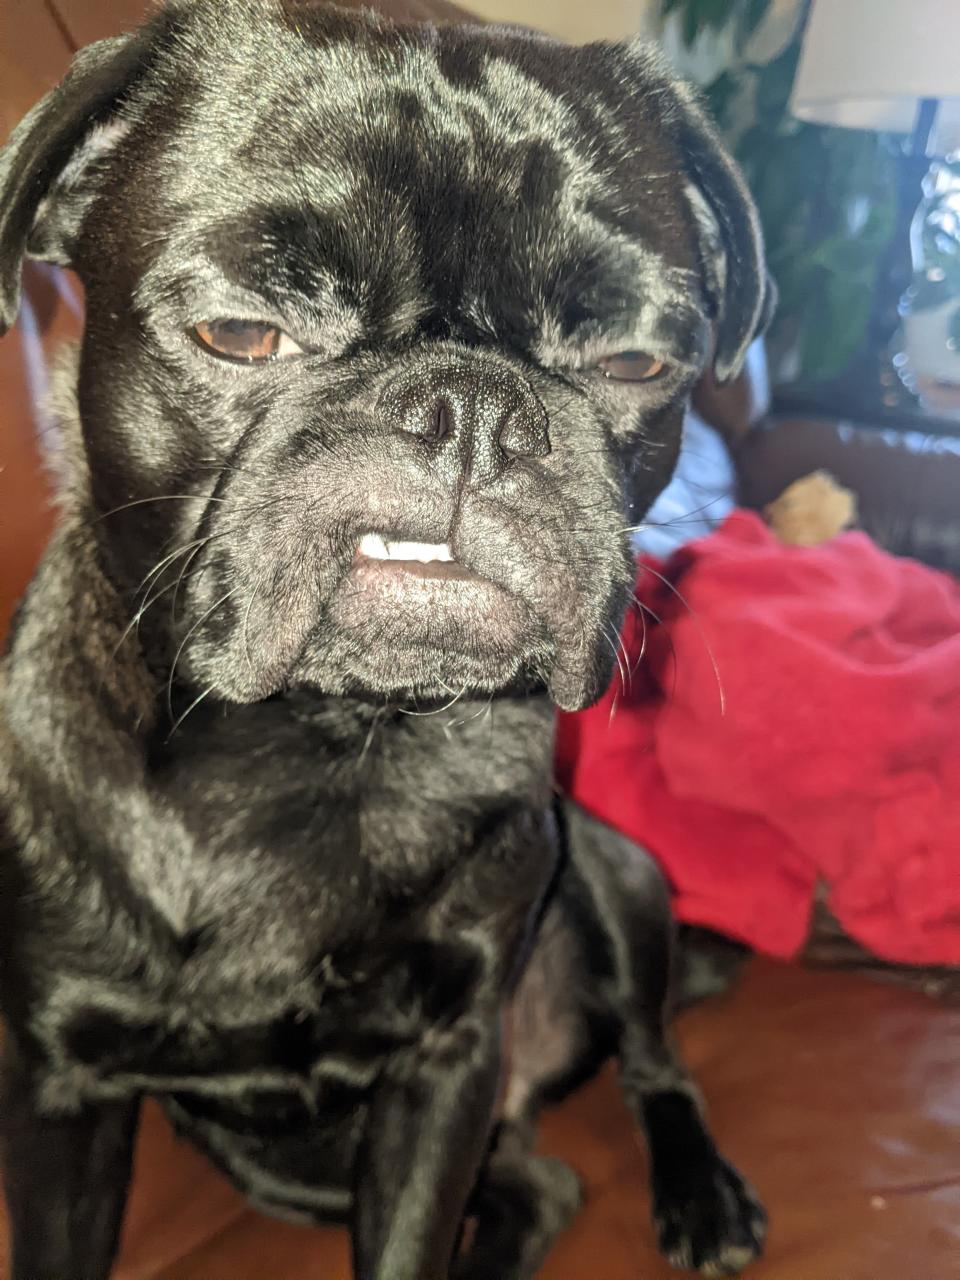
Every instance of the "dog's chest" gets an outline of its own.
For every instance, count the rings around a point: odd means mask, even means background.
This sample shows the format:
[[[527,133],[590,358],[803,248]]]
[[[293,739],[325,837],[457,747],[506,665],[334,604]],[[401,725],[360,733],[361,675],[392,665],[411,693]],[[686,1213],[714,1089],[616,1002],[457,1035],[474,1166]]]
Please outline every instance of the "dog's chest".
[[[470,1002],[474,979],[472,956],[456,947],[411,936],[347,959],[338,971],[336,956],[324,956],[307,971],[283,973],[282,966],[251,967],[239,974],[212,954],[208,973],[187,963],[165,993],[146,985],[138,990],[90,981],[83,992],[74,980],[55,1019],[48,1012],[46,1030],[60,1090],[91,1098],[147,1093],[283,1108],[289,1104],[299,1111],[330,1105],[345,1096],[359,1097],[373,1084],[386,1057],[421,1041]]]
[[[509,751],[488,733],[468,725],[451,744],[439,726],[407,718],[378,737],[365,729],[345,742],[308,714],[296,715],[283,703],[232,710],[226,729],[222,715],[198,722],[187,742],[160,760],[151,777],[159,801],[143,878],[152,900],[186,946],[203,954],[189,959],[216,986],[227,973],[231,991],[301,981],[332,958],[389,937],[437,936],[431,918],[451,896],[467,899],[477,922],[500,910],[497,900],[536,901],[550,875],[554,850],[547,834],[549,736],[537,751],[528,750],[511,724],[501,732]],[[182,834],[182,852],[168,856],[170,823]],[[482,873],[483,891],[461,893],[459,888]]]
[[[551,873],[553,847],[525,804],[507,793],[501,805],[498,778],[488,784],[498,803],[484,802],[482,835],[460,797],[466,785],[476,790],[483,771],[424,764],[418,774],[408,754],[394,773],[381,769],[370,783],[351,760],[352,777],[333,767],[309,730],[283,722],[284,738],[263,714],[254,729],[194,737],[189,750],[169,754],[153,772],[149,820],[138,827],[134,886],[143,896],[120,909],[95,892],[76,902],[73,916],[85,920],[84,949],[91,929],[100,930],[93,967],[86,951],[58,973],[43,1033],[64,1073],[61,1084],[82,1093],[174,1093],[193,1097],[284,1096],[320,1106],[332,1089],[365,1089],[389,1055],[422,1039],[468,1004],[478,979],[476,957],[461,939],[462,928],[496,926],[505,971]]]
[[[216,1005],[236,999],[248,1006],[265,1004],[300,984],[310,984],[335,955],[353,950],[363,939],[379,936],[383,925],[405,905],[411,916],[428,898],[438,848],[453,849],[459,833],[438,814],[427,827],[418,821],[416,787],[409,805],[398,806],[376,779],[369,781],[350,759],[345,763],[308,727],[272,715],[272,707],[233,715],[226,730],[200,723],[188,740],[150,764],[150,791],[131,848],[117,851],[145,907],[136,928],[154,959],[176,974],[173,980],[186,999]],[[399,862],[402,875],[391,876],[391,862]]]

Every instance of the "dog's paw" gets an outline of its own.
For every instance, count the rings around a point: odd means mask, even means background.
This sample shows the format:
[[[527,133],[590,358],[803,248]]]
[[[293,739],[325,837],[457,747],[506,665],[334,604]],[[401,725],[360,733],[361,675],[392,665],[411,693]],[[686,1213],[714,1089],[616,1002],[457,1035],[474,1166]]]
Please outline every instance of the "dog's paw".
[[[706,1277],[736,1276],[761,1254],[766,1233],[766,1214],[754,1194],[734,1168],[719,1157],[685,1181],[682,1187],[661,1185],[655,1189],[654,1220],[660,1248],[671,1264],[679,1268],[697,1270]]]

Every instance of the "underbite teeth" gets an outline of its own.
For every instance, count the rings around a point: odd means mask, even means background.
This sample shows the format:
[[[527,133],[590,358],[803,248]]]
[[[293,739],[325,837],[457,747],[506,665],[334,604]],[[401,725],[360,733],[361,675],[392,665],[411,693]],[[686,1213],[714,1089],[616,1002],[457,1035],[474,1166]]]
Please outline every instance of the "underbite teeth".
[[[381,536],[368,532],[361,540],[359,546],[359,553],[370,558],[383,559],[389,558],[386,544]]]
[[[429,562],[442,561],[450,562],[453,558],[448,543],[434,544],[418,542],[386,542],[379,534],[367,533],[360,541],[359,552],[362,556],[384,560]]]

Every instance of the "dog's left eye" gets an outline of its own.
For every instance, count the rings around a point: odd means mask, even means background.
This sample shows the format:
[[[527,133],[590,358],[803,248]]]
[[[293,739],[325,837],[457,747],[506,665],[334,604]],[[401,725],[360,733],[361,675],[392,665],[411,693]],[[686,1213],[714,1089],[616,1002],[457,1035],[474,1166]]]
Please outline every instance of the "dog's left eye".
[[[666,367],[665,362],[640,351],[626,351],[599,360],[597,366],[606,378],[616,381],[631,382],[647,382],[657,377]]]
[[[245,363],[259,363],[286,358],[304,353],[304,349],[280,328],[266,323],[229,319],[209,322],[202,322],[193,327],[192,334],[199,344],[217,357]]]

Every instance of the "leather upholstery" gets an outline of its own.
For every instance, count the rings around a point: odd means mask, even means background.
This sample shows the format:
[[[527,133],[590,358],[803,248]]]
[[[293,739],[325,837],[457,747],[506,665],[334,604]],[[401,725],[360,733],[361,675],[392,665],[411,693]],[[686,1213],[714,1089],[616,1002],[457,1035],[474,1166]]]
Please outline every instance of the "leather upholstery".
[[[935,566],[960,572],[960,437],[874,429],[825,419],[784,418],[767,420],[744,437],[735,451],[742,504],[760,509],[775,498],[795,480],[821,467],[858,496],[859,524],[877,543],[895,554],[911,556]]]

